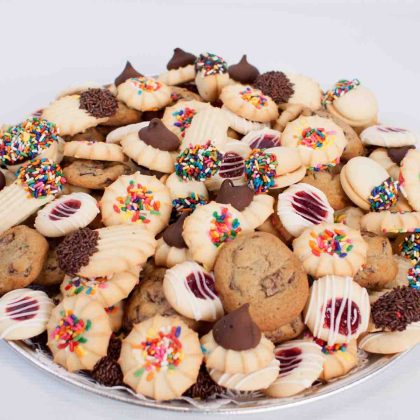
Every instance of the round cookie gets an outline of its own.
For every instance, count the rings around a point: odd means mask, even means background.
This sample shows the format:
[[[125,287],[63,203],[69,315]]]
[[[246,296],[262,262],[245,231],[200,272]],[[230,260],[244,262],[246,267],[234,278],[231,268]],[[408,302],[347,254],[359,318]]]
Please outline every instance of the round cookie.
[[[271,341],[276,344],[277,344],[289,341],[301,335],[306,328],[303,322],[300,314],[298,317],[293,320],[289,323],[282,326],[277,329],[270,331],[264,331],[264,335]]]
[[[406,146],[412,146],[416,144],[417,140],[414,134],[408,130],[401,128],[382,125],[372,125],[361,132],[360,137],[365,145],[389,148],[398,148]]]
[[[25,226],[21,225],[9,229],[0,235],[0,295],[15,289],[26,287],[36,279],[41,272],[47,257],[48,249],[48,243],[44,237],[35,230]]]
[[[216,289],[223,303],[225,310],[229,312],[249,302],[249,310],[252,317],[262,331],[272,331],[293,321],[301,312],[306,302],[308,294],[308,283],[306,274],[298,260],[288,248],[275,236],[262,232],[257,232],[242,235],[233,241],[223,246],[216,260],[214,271],[216,279]]]
[[[86,141],[71,141],[64,144],[64,156],[70,158],[105,161],[116,162],[125,162],[129,159],[124,155],[123,150],[119,145],[110,143]]]
[[[420,150],[409,150],[404,158],[401,163],[400,176],[399,180],[401,186],[401,190],[414,210],[420,211]]]
[[[361,219],[361,229],[380,235],[384,234],[393,236],[398,233],[403,233],[420,232],[420,212],[411,212],[393,213],[389,211],[383,211],[379,212],[371,212],[364,215]]]

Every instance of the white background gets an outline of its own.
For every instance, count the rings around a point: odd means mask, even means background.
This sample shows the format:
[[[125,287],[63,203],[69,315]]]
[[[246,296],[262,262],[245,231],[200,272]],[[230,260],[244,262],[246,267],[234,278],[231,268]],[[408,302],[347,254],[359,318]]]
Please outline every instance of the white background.
[[[141,73],[154,74],[163,68],[177,45],[195,53],[210,51],[221,55],[230,63],[236,62],[243,53],[262,70],[292,70],[314,77],[326,88],[340,78],[358,78],[377,94],[383,120],[420,131],[419,113],[420,39],[420,1],[229,1],[111,1],[0,1],[0,123],[16,123],[32,111],[48,103],[61,88],[84,81],[111,82],[119,73],[128,57]],[[47,375],[20,358],[0,342],[0,419],[111,419],[165,419],[168,413],[134,407],[88,394]],[[266,420],[289,416],[298,419],[419,419],[418,402],[420,398],[420,348],[417,348],[389,370],[354,389],[326,400],[292,410],[246,417]],[[181,418],[187,415],[171,414],[171,418]]]

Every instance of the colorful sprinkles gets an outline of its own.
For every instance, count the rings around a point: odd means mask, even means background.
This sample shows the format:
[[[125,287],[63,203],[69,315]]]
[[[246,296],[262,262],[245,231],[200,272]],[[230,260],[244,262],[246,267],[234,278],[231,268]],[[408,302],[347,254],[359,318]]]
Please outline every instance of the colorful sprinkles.
[[[175,167],[175,171],[178,176],[184,180],[191,180],[204,181],[217,173],[221,166],[222,154],[208,141],[205,145],[191,145],[179,154],[176,160]]]
[[[188,129],[191,124],[192,120],[196,113],[196,110],[193,109],[188,107],[184,107],[186,108],[183,108],[173,112],[172,115],[175,119],[173,126],[177,128],[180,132],[180,136],[183,138],[185,135],[186,130]]]
[[[84,294],[90,296],[94,296],[98,289],[103,289],[107,288],[109,284],[108,279],[103,277],[91,278],[74,277],[69,279],[64,289],[69,296],[79,295],[80,293],[84,292]]]
[[[277,158],[274,154],[266,152],[260,149],[253,149],[245,161],[245,174],[248,181],[248,186],[253,189],[257,193],[263,193],[269,190],[275,184],[274,179],[276,175],[276,168],[278,164]]]
[[[61,168],[58,164],[51,161],[48,159],[44,158],[42,159],[34,160],[23,165],[17,173],[17,183],[22,186],[28,193],[28,197],[39,198],[43,198],[51,195],[55,195],[62,190],[64,185],[66,182]]]
[[[420,290],[420,262],[418,262],[415,266],[411,267],[408,271],[407,277],[410,288],[411,287],[415,289]]]
[[[348,238],[346,234],[343,230],[337,229],[329,230],[331,229],[325,229],[321,232],[317,233],[313,230],[310,235],[312,238],[309,242],[310,247],[313,255],[319,257],[323,254],[336,255],[341,258],[345,258],[352,249],[353,247],[352,240]]]
[[[210,223],[210,227],[209,234],[211,241],[216,247],[218,247],[225,242],[228,242],[236,238],[236,237],[241,231],[240,223],[238,219],[233,217],[233,216],[229,211],[227,207],[223,207],[220,212],[213,212],[213,218]]]
[[[302,131],[301,135],[298,140],[298,145],[299,145],[314,149],[317,149],[328,146],[333,140],[336,132],[332,130],[326,132],[324,128],[315,128],[307,127]]]
[[[267,106],[268,104],[268,99],[258,91],[248,86],[243,90],[239,92],[239,93],[241,97],[244,101],[248,102],[256,108],[258,109],[262,109],[262,108]]]
[[[152,381],[156,373],[162,370],[166,370],[170,372],[175,370],[183,360],[184,355],[181,341],[179,339],[182,330],[182,326],[162,327],[157,332],[149,330],[149,334],[145,341],[138,344],[131,344],[132,348],[140,351],[144,362],[141,368],[133,372],[135,377],[140,378],[146,373],[146,381]]]
[[[411,233],[410,235],[406,236],[400,246],[400,251],[401,255],[411,260],[412,263],[415,264],[420,260],[420,233]]]
[[[372,210],[377,212],[387,210],[392,206],[396,204],[398,196],[399,185],[398,181],[394,181],[392,177],[386,179],[382,184],[372,189],[371,194],[368,199]]]
[[[339,343],[328,346],[326,341],[316,337],[309,333],[304,333],[304,338],[312,338],[312,339],[317,345],[321,347],[322,352],[326,355],[331,355],[339,351],[344,352],[348,351],[347,350],[348,344],[346,343]]]
[[[208,53],[200,54],[197,58],[195,65],[196,72],[200,72],[204,77],[208,76],[227,73],[228,67],[226,61],[221,57],[217,55],[206,52]]]
[[[140,222],[147,224],[151,221],[148,217],[150,215],[160,215],[160,201],[154,199],[153,192],[139,183],[136,184],[132,179],[126,189],[127,193],[126,197],[120,196],[116,198],[116,202],[113,206],[114,211],[133,223]]]
[[[0,163],[6,165],[12,165],[21,163],[35,158],[54,143],[60,139],[56,125],[44,119],[36,117],[32,117],[15,126],[8,128],[2,135],[0,139]]]
[[[340,157],[337,157],[335,160],[329,163],[325,164],[317,164],[316,166],[308,167],[308,171],[318,172],[328,170],[336,166],[340,163]]]
[[[143,91],[149,92],[153,92],[156,91],[160,89],[162,85],[159,81],[150,78],[142,77],[137,77],[133,78],[130,78],[130,81],[133,86],[138,89],[138,95],[142,95]]]
[[[62,318],[57,326],[51,333],[51,339],[56,340],[58,349],[64,349],[68,348],[69,351],[76,353],[79,357],[84,355],[84,351],[80,345],[85,343],[88,341],[83,334],[91,329],[92,323],[90,320],[85,321],[77,317],[72,310],[63,310],[60,314]]]
[[[174,210],[178,216],[182,215],[184,213],[189,213],[195,210],[197,206],[204,205],[209,201],[204,197],[194,192],[185,197],[177,198],[172,201],[172,205]]]
[[[360,85],[360,81],[357,79],[350,80],[342,79],[337,82],[332,89],[328,90],[323,96],[322,103],[325,107],[327,103],[332,103],[336,99],[342,96],[346,93]]]

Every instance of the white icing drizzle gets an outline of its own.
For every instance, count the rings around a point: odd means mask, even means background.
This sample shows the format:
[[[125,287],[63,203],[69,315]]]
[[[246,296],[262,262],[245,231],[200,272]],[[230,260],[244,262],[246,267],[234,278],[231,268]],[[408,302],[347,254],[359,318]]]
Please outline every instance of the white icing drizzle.
[[[247,144],[252,148],[262,148],[263,142],[268,140],[273,143],[267,147],[269,148],[281,146],[280,137],[281,135],[279,131],[268,128],[264,128],[260,130],[256,130],[249,132],[246,136],[241,139],[241,141]]]

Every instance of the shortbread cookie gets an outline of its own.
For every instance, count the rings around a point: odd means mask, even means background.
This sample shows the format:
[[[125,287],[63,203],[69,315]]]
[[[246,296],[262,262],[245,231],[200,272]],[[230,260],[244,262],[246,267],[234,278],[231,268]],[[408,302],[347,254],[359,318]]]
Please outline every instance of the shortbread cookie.
[[[382,125],[374,125],[365,129],[360,135],[361,140],[365,145],[389,148],[397,148],[415,145],[417,140],[415,134],[406,129]]]
[[[184,223],[183,237],[191,253],[192,259],[202,264],[208,270],[212,269],[218,252],[222,244],[232,241],[240,234],[250,231],[242,214],[229,204],[219,204],[213,201],[208,204],[197,207],[193,213],[187,217]]]
[[[215,323],[212,330],[201,339],[201,345],[207,369],[214,369],[217,371],[229,374],[246,374],[251,373],[268,366],[274,360],[274,346],[269,340],[264,337],[256,323],[254,322],[249,313],[249,305],[245,304],[234,311],[224,316]]]
[[[268,331],[264,331],[264,335],[271,341],[276,344],[282,343],[294,339],[302,334],[306,327],[302,320],[301,314],[297,317],[289,323],[282,326],[274,330]]]
[[[177,85],[188,82],[194,80],[195,76],[195,66],[196,56],[179,48],[175,48],[173,55],[167,64],[167,71],[161,74],[160,75],[158,80],[170,86],[173,85]]]
[[[73,136],[66,136],[65,140],[68,141],[82,141],[101,142],[105,141],[106,136],[100,128],[101,127],[93,127],[86,130],[82,133],[79,133]]]
[[[124,126],[137,123],[141,120],[142,114],[140,111],[130,108],[120,101],[118,101],[118,105],[116,113],[110,117],[107,121],[102,123],[102,127],[117,127]]]
[[[50,160],[44,159],[30,161],[22,166],[17,173],[17,179],[11,184],[0,191],[0,234],[9,228],[22,222],[44,205],[52,201],[57,194],[61,191],[66,181],[60,166]]]
[[[85,228],[77,230],[66,236],[57,249],[58,262],[61,269],[68,274],[76,274],[83,277],[102,277],[128,270],[134,266],[143,264],[154,252],[156,244],[153,234],[146,230],[143,226],[135,224],[112,226],[95,230]]]
[[[24,340],[38,335],[45,331],[54,303],[44,292],[27,289],[19,289],[9,292],[0,298],[0,338],[8,340]]]
[[[293,242],[293,249],[295,254],[302,263],[307,273],[317,278],[327,275],[346,276],[354,276],[366,261],[367,251],[367,245],[363,239],[359,231],[354,230],[343,224],[332,224],[323,222],[321,224],[308,228],[297,238]]]
[[[222,109],[228,122],[230,128],[236,132],[245,135],[252,131],[261,130],[265,128],[269,128],[270,126],[269,122],[263,122],[253,121],[246,119],[231,111],[227,106],[223,105]]]
[[[267,395],[274,397],[286,397],[297,394],[310,386],[318,379],[322,372],[324,363],[324,357],[319,346],[317,344],[304,340],[294,340],[276,347],[274,351],[276,359],[280,362],[280,368],[277,379],[271,385],[268,389],[264,391]]]
[[[163,283],[163,290],[166,298],[173,308],[180,314],[198,321],[215,321],[223,316],[224,313],[222,304],[215,289],[215,281],[213,273],[206,271],[197,262],[186,261],[177,265],[166,271]]]
[[[250,132],[241,139],[241,142],[245,143],[252,149],[264,149],[276,147],[281,146],[280,138],[281,134],[279,131],[268,128],[264,128],[260,130],[255,130]]]
[[[332,88],[326,92],[323,98],[322,103],[331,114],[343,120],[355,129],[359,133],[368,127],[377,123],[378,106],[374,94],[368,89],[360,84],[359,79],[347,80],[342,79],[338,81]]]
[[[401,163],[400,177],[399,179],[401,190],[414,210],[420,211],[420,150],[409,150],[404,158]]]
[[[58,237],[63,236],[77,229],[85,227],[90,224],[99,212],[97,201],[91,195],[84,193],[73,193],[73,194],[61,196],[47,205],[39,211],[35,220],[34,227],[43,235],[47,237]]]
[[[120,145],[102,142],[80,141],[66,142],[64,148],[64,156],[80,159],[107,161],[116,162],[126,162],[127,158],[124,154]]]
[[[346,145],[347,141],[341,128],[330,119],[314,116],[302,116],[287,125],[282,134],[281,139],[281,145],[288,147],[297,147],[301,156],[304,165],[310,168],[314,168],[318,170],[327,166],[333,166],[338,163]]]
[[[402,159],[411,147],[409,145],[408,147],[387,149],[383,148],[378,148],[373,151],[368,157],[373,160],[382,166],[394,180],[399,180],[400,170],[399,164],[400,165]],[[396,151],[395,157],[400,161],[398,163],[393,160],[390,156],[389,152],[392,153]],[[402,156],[401,160],[399,160],[399,156],[397,156],[401,154]],[[398,149],[404,149],[404,151],[398,151]]]
[[[321,107],[321,103],[322,91],[319,84],[311,78],[299,74],[285,73],[278,71],[269,71],[258,76],[255,82],[255,86],[265,94],[269,96],[278,104],[295,104],[302,105],[311,109],[311,110],[315,110]]]
[[[119,332],[121,330],[122,326],[124,311],[124,302],[126,301],[120,301],[114,305],[104,308],[108,316],[110,325],[111,326],[111,330],[115,333]]]
[[[120,85],[126,81],[131,78],[142,77],[143,75],[136,70],[128,60],[121,74],[117,76],[114,82],[115,91]]]
[[[147,230],[155,234],[159,232],[168,224],[172,208],[170,196],[169,192],[165,185],[155,177],[142,175],[138,172],[129,176],[121,176],[114,183],[107,187],[101,200],[100,205],[103,223],[107,226],[123,224],[140,224]]]
[[[378,213],[372,212],[364,215],[361,220],[361,227],[362,229],[379,235],[384,234],[408,233],[413,232],[420,232],[420,212],[413,212],[393,213],[389,211],[382,211]]]
[[[341,223],[355,230],[361,230],[361,217],[365,214],[360,208],[356,207],[346,207],[343,209],[339,210],[334,213],[334,223]]]
[[[231,79],[242,84],[253,84],[258,76],[260,71],[254,66],[250,64],[247,60],[247,55],[243,55],[241,59],[237,64],[231,65],[228,68],[228,72]]]
[[[128,175],[134,171],[129,166],[122,163],[114,162],[109,162],[89,160],[75,160],[63,168],[63,172],[69,184],[73,186],[97,190],[101,190],[109,186],[122,175]]]
[[[87,129],[98,125],[105,122],[117,112],[118,103],[114,95],[107,89],[89,89],[79,94],[65,96],[56,100],[43,110],[42,117],[55,124],[58,128],[61,135],[68,135],[72,136],[78,133],[84,132]]]
[[[124,382],[132,388],[136,393],[158,400],[168,400],[179,397],[196,381],[203,357],[201,351],[198,335],[176,317],[166,317],[156,316],[150,319],[134,325],[129,335],[123,340],[119,362],[124,375]]]
[[[368,158],[359,156],[352,159],[343,166],[340,175],[340,182],[346,194],[356,205],[365,210],[381,211],[388,210],[391,206],[395,204],[398,196],[399,185],[397,181],[391,178],[388,173],[383,167],[373,160]]]
[[[84,82],[78,83],[70,85],[63,89],[57,94],[56,99],[59,99],[66,96],[77,94],[79,94],[89,89],[98,89],[102,87],[99,83],[91,81],[86,81]]]
[[[171,90],[167,85],[160,81],[150,78],[139,76],[134,77],[130,77],[117,86],[117,98],[129,106],[139,111],[151,111],[158,110],[166,106],[171,101]]]
[[[112,306],[128,296],[138,282],[140,269],[135,267],[129,271],[117,273],[110,276],[105,277],[85,278],[77,276],[65,276],[60,288],[62,295],[66,297],[86,295],[91,299],[99,302],[105,308]]]
[[[109,321],[108,316],[100,303],[93,301],[84,295],[76,297],[64,298],[58,306],[54,308],[47,326],[48,336],[48,346],[52,352],[54,361],[71,372],[79,370],[92,370],[95,365],[102,357],[106,355],[109,341],[112,333]]]
[[[168,129],[159,119],[156,118],[151,120],[149,124],[141,129],[137,132],[133,132],[122,138],[120,142],[124,153],[132,159],[139,165],[143,166],[149,169],[165,173],[170,173],[174,171],[174,166],[177,150],[179,149],[180,143],[177,136]]]
[[[254,190],[253,190],[246,185],[239,186],[235,186],[231,180],[225,180],[221,186],[219,191],[215,199],[216,203],[226,204],[230,204],[237,210],[241,212],[249,229],[254,229],[261,225],[274,211],[274,198],[266,194],[255,194]]]
[[[229,82],[228,66],[224,59],[212,53],[203,53],[198,56],[195,65],[196,74],[195,81],[200,96],[206,101],[211,102],[217,99],[224,86],[226,86]]]
[[[220,98],[226,108],[237,115],[248,120],[266,123],[275,120],[278,116],[278,110],[276,105],[272,99],[268,96],[265,96],[260,90],[255,89],[248,85],[234,84],[224,87],[220,95]]]
[[[263,232],[256,232],[240,236],[235,240],[223,246],[217,258],[214,269],[216,280],[216,288],[223,303],[225,310],[229,312],[247,303],[252,317],[262,331],[271,331],[291,322],[301,313],[308,296],[308,283],[306,274],[301,264],[293,254],[276,236]]]
[[[171,86],[171,99],[173,103],[180,101],[196,101],[200,102],[204,104],[204,100],[199,96],[195,83],[191,82],[189,83],[185,83],[179,86]]]
[[[316,188],[308,184],[300,183],[291,186],[278,196],[277,213],[285,229],[292,235],[296,237],[300,235],[306,228],[322,223],[322,222],[333,223],[334,219],[334,209],[329,205],[328,200],[324,193]]]
[[[351,277],[328,276],[322,277],[315,281],[311,287],[310,296],[304,311],[306,324],[314,336],[327,342],[328,346],[339,343],[349,343],[352,339],[356,339],[360,334],[367,330],[370,313],[370,305],[367,290],[353,281]]]

